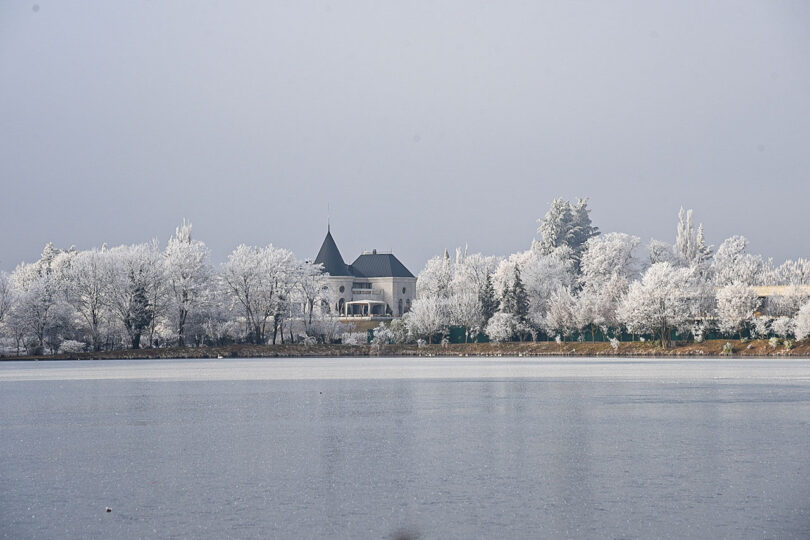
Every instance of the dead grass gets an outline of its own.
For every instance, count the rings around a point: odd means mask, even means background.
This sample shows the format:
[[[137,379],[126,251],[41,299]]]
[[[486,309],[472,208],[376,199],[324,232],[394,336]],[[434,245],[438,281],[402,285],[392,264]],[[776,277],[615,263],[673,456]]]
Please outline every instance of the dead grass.
[[[755,340],[745,344],[738,340],[712,340],[701,343],[690,343],[680,344],[668,349],[661,348],[650,342],[622,342],[615,351],[608,342],[571,342],[567,343],[541,342],[480,343],[418,346],[414,345],[392,345],[377,347],[366,345],[349,346],[341,345],[259,345],[241,344],[222,347],[149,349],[112,351],[32,357],[28,356],[5,356],[2,360],[148,359],[195,358],[318,357],[401,356],[552,356],[659,357],[681,356],[702,357],[723,356],[723,347],[727,341],[732,344],[732,357],[787,357],[810,358],[810,341],[798,342],[789,352],[782,344],[775,348],[771,347],[767,340]]]

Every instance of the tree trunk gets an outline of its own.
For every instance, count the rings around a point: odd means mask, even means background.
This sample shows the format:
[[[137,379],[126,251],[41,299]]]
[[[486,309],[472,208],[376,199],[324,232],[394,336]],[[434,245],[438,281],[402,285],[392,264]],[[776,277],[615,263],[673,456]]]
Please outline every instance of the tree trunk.
[[[188,312],[186,309],[181,307],[180,310],[178,324],[178,347],[185,347],[185,323]]]

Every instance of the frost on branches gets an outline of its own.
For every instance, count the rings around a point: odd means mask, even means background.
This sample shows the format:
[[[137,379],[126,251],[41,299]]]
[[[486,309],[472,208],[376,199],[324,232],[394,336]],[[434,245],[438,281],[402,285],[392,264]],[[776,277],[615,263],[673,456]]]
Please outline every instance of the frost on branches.
[[[716,329],[728,338],[749,335],[763,339],[807,339],[810,335],[810,259],[796,258],[774,267],[772,261],[748,252],[748,241],[742,236],[730,236],[716,250],[707,242],[702,224],[696,223],[692,210],[679,210],[673,243],[651,240],[640,256],[641,238],[618,232],[601,233],[591,222],[587,199],[571,202],[558,197],[547,210],[534,239],[524,250],[498,257],[469,252],[464,247],[428,260],[417,279],[417,293],[409,313],[374,330],[375,344],[441,341],[463,329],[465,341],[476,340],[483,332],[493,341],[537,339],[621,339],[627,332],[642,340],[652,336],[668,347],[675,334],[700,340]],[[83,250],[46,245],[37,261],[20,263],[11,274],[0,273],[0,354],[61,352],[67,355],[89,350],[200,345],[338,342],[362,341],[329,308],[335,304],[321,268],[280,247],[239,245],[218,268],[213,266],[207,245],[194,237],[191,224],[183,220],[163,247],[157,241]],[[760,286],[780,286],[762,302],[754,288]]]

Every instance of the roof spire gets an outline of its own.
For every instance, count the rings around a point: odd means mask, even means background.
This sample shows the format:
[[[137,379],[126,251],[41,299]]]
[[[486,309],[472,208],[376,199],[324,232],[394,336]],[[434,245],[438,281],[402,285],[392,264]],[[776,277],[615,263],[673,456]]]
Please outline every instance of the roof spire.
[[[330,233],[330,205],[328,202],[327,209],[327,232]]]

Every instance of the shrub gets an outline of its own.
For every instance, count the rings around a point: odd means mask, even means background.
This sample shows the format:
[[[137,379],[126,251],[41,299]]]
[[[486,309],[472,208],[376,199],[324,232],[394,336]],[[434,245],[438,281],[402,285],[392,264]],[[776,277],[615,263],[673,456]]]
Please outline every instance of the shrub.
[[[726,342],[723,347],[721,354],[724,355],[731,355],[734,351],[733,346],[730,342]]]
[[[73,340],[66,340],[60,345],[59,350],[60,353],[77,353],[86,351],[87,345],[83,342]]]
[[[367,333],[363,332],[347,332],[342,334],[341,339],[341,343],[344,345],[363,345],[367,343]]]
[[[610,341],[610,345],[613,350],[616,351],[619,349],[619,341],[617,338],[613,337],[608,341]]]
[[[784,342],[784,348],[786,351],[790,351],[793,347],[794,345],[794,341],[790,339],[785,339]]]
[[[768,343],[771,348],[775,348],[780,344],[781,340],[780,338],[776,337],[771,337],[768,342]]]

